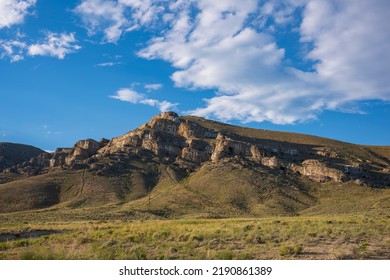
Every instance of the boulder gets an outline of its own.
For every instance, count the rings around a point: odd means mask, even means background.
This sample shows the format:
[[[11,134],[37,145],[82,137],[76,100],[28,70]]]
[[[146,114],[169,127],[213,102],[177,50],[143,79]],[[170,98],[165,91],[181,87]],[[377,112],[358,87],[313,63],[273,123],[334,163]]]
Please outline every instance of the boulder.
[[[276,156],[271,156],[273,157],[263,157],[261,160],[261,164],[265,166],[267,166],[271,168],[277,168],[281,167],[282,163],[281,162]]]

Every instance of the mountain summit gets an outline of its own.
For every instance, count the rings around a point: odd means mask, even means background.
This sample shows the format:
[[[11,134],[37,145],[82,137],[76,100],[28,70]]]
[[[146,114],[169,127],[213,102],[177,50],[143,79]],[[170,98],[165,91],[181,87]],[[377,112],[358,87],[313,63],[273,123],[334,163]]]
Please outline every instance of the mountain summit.
[[[178,216],[194,212],[221,213],[239,215],[297,214],[316,205],[318,201],[314,194],[322,186],[351,186],[363,188],[386,188],[390,186],[390,148],[356,145],[313,136],[239,127],[192,116],[180,116],[173,112],[166,112],[152,118],[149,122],[130,132],[110,140],[104,139],[97,141],[89,139],[79,141],[71,148],[59,148],[53,153],[43,153],[24,162],[5,169],[0,178],[7,177],[10,182],[0,185],[0,211],[5,212],[51,207],[76,207],[105,205],[118,202],[124,210],[146,210],[159,215]]]

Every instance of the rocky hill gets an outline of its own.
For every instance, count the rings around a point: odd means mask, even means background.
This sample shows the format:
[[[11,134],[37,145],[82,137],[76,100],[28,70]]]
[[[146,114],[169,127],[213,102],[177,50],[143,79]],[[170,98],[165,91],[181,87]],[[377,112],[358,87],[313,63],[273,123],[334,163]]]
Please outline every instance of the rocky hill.
[[[97,141],[90,139],[78,141],[72,148],[59,148],[52,154],[44,153],[8,168],[0,176],[10,178],[11,182],[0,185],[0,212],[50,207],[79,207],[117,204],[121,211],[146,211],[161,216],[178,216],[204,212],[227,216],[248,215],[296,214],[302,211],[309,211],[318,204],[317,190],[325,187],[350,186],[354,190],[359,187],[369,191],[382,189],[386,195],[380,194],[377,199],[388,204],[388,188],[390,184],[390,167],[389,148],[356,145],[313,136],[253,129],[229,125],[191,116],[179,116],[171,111],[156,116],[147,123],[128,133],[110,140],[104,139]]]
[[[44,151],[38,148],[31,146],[27,145],[10,143],[4,142],[0,142],[0,173],[5,169],[26,161],[41,154],[45,153]]]

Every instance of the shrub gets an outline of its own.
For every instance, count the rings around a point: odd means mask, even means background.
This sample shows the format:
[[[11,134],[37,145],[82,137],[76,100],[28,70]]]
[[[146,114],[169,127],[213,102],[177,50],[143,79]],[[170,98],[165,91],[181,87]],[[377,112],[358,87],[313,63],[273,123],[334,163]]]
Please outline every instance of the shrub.
[[[216,259],[221,260],[232,260],[233,258],[233,253],[231,251],[227,250],[219,252],[216,256]]]
[[[0,243],[0,251],[4,251],[8,249],[8,247],[6,243]]]
[[[30,251],[26,251],[26,252],[21,253],[20,258],[22,260],[35,260],[37,259],[34,253],[35,252]]]
[[[193,235],[191,239],[193,241],[199,241],[200,242],[204,240],[204,239],[203,235]]]
[[[140,246],[136,246],[138,247],[134,247],[131,251],[131,258],[137,260],[145,260],[147,259],[147,255],[145,250],[144,247]]]
[[[248,202],[247,198],[245,194],[241,192],[239,192],[235,194],[236,195],[229,200],[230,204],[237,208],[241,210],[246,211],[248,210]]]
[[[301,254],[302,254],[303,250],[303,246],[301,245],[286,245],[284,244],[280,246],[279,252],[280,256],[295,256]]]
[[[247,243],[258,244],[265,244],[266,242],[265,238],[259,233],[255,233],[251,235],[250,235],[246,237],[245,236],[245,240]]]
[[[240,260],[249,260],[253,259],[253,257],[251,253],[243,252],[245,253],[242,253],[238,254],[237,259]]]

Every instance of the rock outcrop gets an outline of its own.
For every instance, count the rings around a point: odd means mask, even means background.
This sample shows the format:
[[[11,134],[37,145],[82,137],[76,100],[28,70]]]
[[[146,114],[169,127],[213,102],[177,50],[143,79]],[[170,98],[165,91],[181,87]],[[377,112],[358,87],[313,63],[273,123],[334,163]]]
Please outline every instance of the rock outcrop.
[[[329,181],[342,182],[346,180],[346,175],[340,170],[326,166],[325,163],[318,160],[309,159],[303,161],[301,165],[291,165],[290,167],[293,171],[308,177],[315,181],[320,182],[327,182]]]

